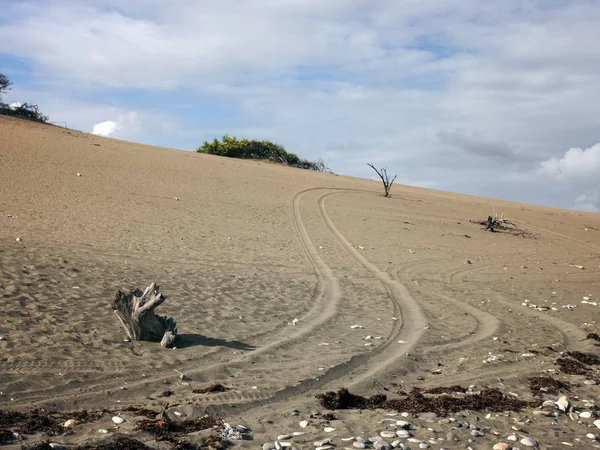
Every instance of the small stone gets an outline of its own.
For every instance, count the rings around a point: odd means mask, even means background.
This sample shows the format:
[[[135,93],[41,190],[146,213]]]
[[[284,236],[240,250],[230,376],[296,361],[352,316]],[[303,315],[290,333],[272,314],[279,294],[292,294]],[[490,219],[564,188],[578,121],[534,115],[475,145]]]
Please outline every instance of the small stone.
[[[262,445],[262,449],[265,450],[275,450],[275,445],[272,443],[265,443]]]
[[[598,383],[594,380],[586,380],[585,379],[584,384],[589,385],[595,385]]]
[[[291,439],[291,435],[287,434],[283,434],[285,435],[279,435],[277,438],[277,440],[287,440]]]
[[[476,437],[480,437],[485,435],[486,434],[482,432],[479,430],[475,430],[475,429],[471,431],[471,435]]]
[[[17,237],[16,240],[16,242],[20,242],[23,240],[19,237]]]
[[[410,433],[405,429],[401,429],[396,431],[396,435],[400,438],[406,438],[410,437]]]
[[[360,449],[364,449],[366,448],[366,444],[363,442],[359,441],[355,441],[354,443],[353,441],[353,446]]]
[[[581,412],[579,415],[580,418],[586,418],[584,419],[591,418],[592,415],[591,412],[584,411],[586,412]]]
[[[587,435],[586,433],[586,437],[590,439],[594,439],[595,441],[596,437],[593,433],[588,433]]]
[[[600,428],[600,418],[599,420],[596,420],[592,423],[598,428]]]
[[[505,443],[497,443],[491,448],[494,450],[508,450],[511,448],[509,444]]]
[[[103,434],[107,434],[108,432],[108,430],[104,429],[99,429],[98,432]]]
[[[305,420],[300,422],[299,421],[299,426],[302,428],[306,428],[308,426],[309,422]]]
[[[537,447],[538,445],[538,443],[534,440],[533,439],[528,437],[525,437],[520,440],[520,443],[526,446],[531,447]]]
[[[117,424],[121,424],[126,421],[122,418],[118,416],[113,416],[112,419],[113,423]]]
[[[70,419],[65,422],[64,421],[63,427],[67,428],[71,428],[77,425],[77,421],[73,419]]]
[[[507,440],[512,441],[517,441],[517,439],[518,439],[516,435],[511,435],[507,437]]]
[[[396,448],[402,445],[403,445],[400,440],[396,440],[392,442],[391,445],[394,448]]]
[[[373,448],[376,450],[391,450],[392,447],[391,446],[387,441],[383,440],[378,440],[373,443]]]
[[[80,177],[81,177],[81,173],[77,173],[77,176]]]

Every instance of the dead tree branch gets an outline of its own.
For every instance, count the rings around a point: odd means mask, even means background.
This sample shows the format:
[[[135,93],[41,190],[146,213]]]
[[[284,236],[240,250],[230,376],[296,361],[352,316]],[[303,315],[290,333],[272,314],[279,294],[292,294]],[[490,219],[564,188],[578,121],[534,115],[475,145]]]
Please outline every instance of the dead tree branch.
[[[385,197],[390,197],[390,191],[393,184],[397,176],[396,174],[390,181],[390,179],[386,168],[382,168],[381,171],[374,167],[374,165],[370,163],[366,164],[373,169],[381,179],[384,186]]]

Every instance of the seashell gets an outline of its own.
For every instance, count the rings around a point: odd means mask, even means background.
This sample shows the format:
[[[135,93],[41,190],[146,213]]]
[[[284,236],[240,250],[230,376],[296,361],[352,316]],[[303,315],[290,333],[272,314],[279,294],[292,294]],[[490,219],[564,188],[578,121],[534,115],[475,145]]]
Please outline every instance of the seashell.
[[[408,428],[412,425],[410,423],[405,421],[399,420],[397,422],[396,420],[396,425],[401,427],[404,428]]]
[[[592,415],[591,412],[585,411],[583,413],[582,411],[579,415],[580,418],[591,418]]]
[[[283,448],[288,447],[292,447],[292,443],[288,441],[283,441],[285,442],[280,442],[281,447]]]
[[[598,428],[600,428],[600,418],[599,420],[596,420],[592,423]]]
[[[538,445],[538,443],[536,441],[529,437],[525,437],[520,440],[520,443],[526,446],[531,447],[537,447]]]
[[[557,402],[556,403],[556,404],[561,411],[566,412],[569,410],[570,406],[570,404],[566,396],[561,396]]]
[[[126,421],[122,418],[118,416],[113,416],[112,419],[113,423],[117,424],[121,424],[125,422]]]
[[[547,408],[556,409],[556,403],[550,400],[547,400],[543,402],[542,405],[543,408]]]
[[[396,431],[396,435],[401,438],[406,438],[410,437],[410,433],[406,430],[405,429],[401,429]]]
[[[103,434],[107,434],[108,432],[108,430],[104,429],[99,429],[98,432]]]
[[[588,433],[587,432],[586,437],[590,439],[594,439],[595,441],[596,437],[593,433]]]
[[[341,440],[346,442],[347,441],[352,441],[356,438],[352,437],[348,437],[350,438],[342,438]]]
[[[420,439],[412,437],[411,437],[407,439],[409,440],[407,441],[414,443],[420,443],[424,442]]]
[[[507,440],[512,441],[517,441],[517,439],[516,435],[511,435],[507,437]]]
[[[350,328],[353,329],[362,329],[365,328],[361,325],[351,325]]]
[[[274,446],[275,444],[275,448],[276,450],[280,450],[282,449],[282,445],[277,441],[275,441]]]
[[[64,421],[63,427],[67,428],[71,428],[77,425],[77,421],[73,419],[70,419],[65,422]]]
[[[287,434],[283,434],[285,435],[279,435],[277,438],[277,440],[287,440],[291,439],[291,435]]]
[[[314,442],[314,446],[317,447],[322,447],[331,444],[331,440],[329,439],[325,439],[321,441],[318,441]]]
[[[324,430],[324,432],[328,432],[327,433],[335,431],[335,428],[331,427],[325,427]]]
[[[318,447],[314,450],[330,450],[335,448],[331,445],[327,445],[327,446]]]
[[[300,422],[299,421],[299,426],[302,428],[306,428],[308,426],[309,422],[305,420]]]
[[[570,410],[569,414],[568,414],[572,421],[573,420],[578,420],[579,418],[579,417],[575,412],[571,411]]]
[[[49,446],[54,450],[64,450],[64,447],[61,445],[57,443],[50,443]]]
[[[505,443],[497,443],[491,448],[494,450],[508,450],[511,448],[509,444]]]
[[[301,432],[295,431],[297,432],[293,432],[292,435],[293,436],[301,436],[307,433],[304,432]]]
[[[396,433],[391,431],[383,431],[379,433],[382,438],[394,438],[396,437]]]

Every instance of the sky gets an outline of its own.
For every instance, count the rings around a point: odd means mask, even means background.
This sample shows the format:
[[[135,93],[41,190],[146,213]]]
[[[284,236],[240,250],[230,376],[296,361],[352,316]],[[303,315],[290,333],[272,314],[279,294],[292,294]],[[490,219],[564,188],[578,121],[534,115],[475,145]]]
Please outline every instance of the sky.
[[[64,122],[71,128],[121,139],[187,150],[224,135],[272,140],[305,159],[323,158],[335,173],[370,178],[374,175],[368,161],[397,174],[399,183],[489,197],[592,212],[600,212],[600,53],[598,43],[600,0],[170,0],[0,0],[0,70],[15,83],[3,101],[36,103],[51,121]]]

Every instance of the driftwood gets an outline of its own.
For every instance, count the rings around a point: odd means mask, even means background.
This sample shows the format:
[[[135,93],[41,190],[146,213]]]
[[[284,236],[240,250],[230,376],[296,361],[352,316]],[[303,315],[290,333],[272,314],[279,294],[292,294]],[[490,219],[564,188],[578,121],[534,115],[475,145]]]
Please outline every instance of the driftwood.
[[[138,289],[134,289],[127,294],[119,290],[116,295],[111,305],[112,308],[124,327],[129,337],[132,341],[160,341],[162,347],[172,347],[177,335],[176,321],[172,318],[167,316],[156,315],[154,309],[164,302],[166,298],[163,294],[159,292],[159,286],[153,283],[147,287],[143,293]]]
[[[527,230],[520,228],[512,221],[508,219],[504,218],[504,214],[501,214],[501,216],[494,214],[494,216],[488,216],[487,220],[471,220],[470,222],[479,224],[485,226],[484,231],[496,232],[498,231],[507,232],[518,236],[532,238],[536,236],[533,233]]]

